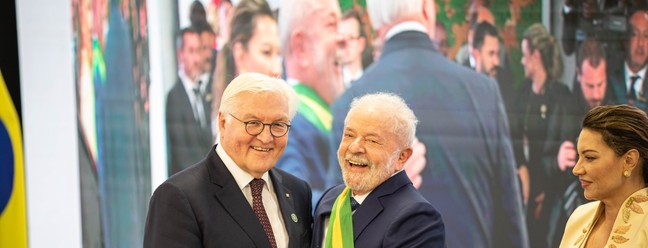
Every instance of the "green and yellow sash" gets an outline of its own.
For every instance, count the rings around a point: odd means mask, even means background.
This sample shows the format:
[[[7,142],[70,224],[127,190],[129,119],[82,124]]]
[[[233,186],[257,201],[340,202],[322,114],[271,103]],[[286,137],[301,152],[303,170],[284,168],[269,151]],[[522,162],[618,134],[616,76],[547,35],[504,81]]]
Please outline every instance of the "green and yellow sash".
[[[354,248],[354,241],[351,204],[350,203],[350,189],[346,186],[345,188],[336,200],[333,206],[327,231],[325,248],[329,248]]]
[[[330,132],[332,124],[332,115],[330,111],[330,107],[326,103],[313,89],[306,85],[299,83],[292,86],[297,93],[300,103],[298,107],[298,112],[303,115],[306,119],[324,133],[328,134]]]

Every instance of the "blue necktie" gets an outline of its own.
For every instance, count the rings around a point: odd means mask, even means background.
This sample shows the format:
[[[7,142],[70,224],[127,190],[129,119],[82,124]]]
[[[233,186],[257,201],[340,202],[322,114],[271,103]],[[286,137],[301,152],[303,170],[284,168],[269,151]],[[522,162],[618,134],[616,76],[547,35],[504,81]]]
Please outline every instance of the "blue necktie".
[[[350,198],[351,206],[352,211],[355,211],[360,205],[360,203],[359,203],[352,197]]]
[[[636,97],[635,84],[638,80],[641,77],[636,75],[635,75],[630,77],[631,83],[629,91],[628,98],[630,100],[636,100]]]

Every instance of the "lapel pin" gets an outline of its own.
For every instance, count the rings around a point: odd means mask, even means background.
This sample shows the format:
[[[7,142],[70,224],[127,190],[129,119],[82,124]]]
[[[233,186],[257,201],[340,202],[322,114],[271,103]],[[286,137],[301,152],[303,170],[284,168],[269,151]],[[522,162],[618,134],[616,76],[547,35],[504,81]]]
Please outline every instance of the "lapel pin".
[[[297,223],[298,221],[298,219],[295,213],[293,213],[292,212],[291,217],[293,221],[293,222]]]
[[[289,195],[291,194],[287,193],[284,195],[288,198],[291,196]]]

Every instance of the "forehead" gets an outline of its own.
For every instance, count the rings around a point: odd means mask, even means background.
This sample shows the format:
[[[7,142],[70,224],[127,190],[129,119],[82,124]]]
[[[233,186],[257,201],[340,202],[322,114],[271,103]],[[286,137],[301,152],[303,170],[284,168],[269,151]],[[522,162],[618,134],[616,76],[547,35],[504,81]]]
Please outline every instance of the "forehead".
[[[635,13],[634,13],[631,18],[630,21],[631,26],[635,28],[644,28],[648,27],[648,12],[643,11],[639,11]]]
[[[270,113],[275,114],[283,114],[288,115],[289,110],[287,97],[278,92],[270,91],[255,92],[247,91],[243,91],[234,96],[239,101],[234,107],[235,111],[247,114],[254,112],[254,114]]]
[[[349,17],[340,21],[340,28],[341,28],[346,31],[359,31],[359,22],[353,17]]]
[[[190,45],[194,45],[200,42],[199,36],[197,33],[189,32],[188,32],[183,34],[183,40],[185,44]]]
[[[336,1],[330,0],[324,0],[322,1],[317,1],[312,3],[313,5],[310,16],[318,19],[331,18],[336,20],[340,19],[341,14],[340,9]]]
[[[598,67],[593,67],[590,62],[590,60],[583,60],[582,69],[582,76],[583,78],[592,79],[601,79],[606,77],[606,64],[604,60],[601,60],[597,66]]]
[[[498,38],[494,36],[487,35],[485,36],[484,37],[484,45],[486,45],[490,47],[499,47],[499,42]]]
[[[391,122],[385,120],[384,113],[380,113],[373,109],[352,109],[348,114],[347,118],[345,122],[345,127],[353,129],[361,133],[370,133],[379,136],[384,136],[392,133],[392,129],[390,128]]]
[[[578,147],[578,151],[581,152],[584,150],[593,149],[598,150],[606,146],[603,140],[602,135],[602,134],[596,131],[585,128],[581,132],[579,136],[577,147]]]
[[[275,34],[273,34],[273,32],[277,32],[276,23],[276,21],[272,18],[268,16],[262,15],[264,16],[259,16],[256,18],[254,30],[254,35],[252,36],[255,36],[260,33],[267,34],[271,34],[274,36],[278,36]]]

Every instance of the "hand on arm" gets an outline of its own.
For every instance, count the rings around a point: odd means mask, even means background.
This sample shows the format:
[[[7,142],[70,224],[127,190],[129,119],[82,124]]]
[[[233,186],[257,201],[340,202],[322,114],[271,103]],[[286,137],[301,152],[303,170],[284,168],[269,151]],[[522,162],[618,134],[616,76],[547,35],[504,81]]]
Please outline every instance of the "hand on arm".
[[[422,178],[421,173],[426,165],[426,159],[425,157],[426,153],[426,149],[425,145],[416,138],[412,146],[413,150],[412,156],[407,160],[404,166],[406,173],[412,182],[415,188],[419,188],[422,183]]]

